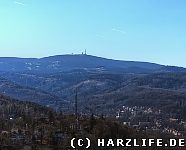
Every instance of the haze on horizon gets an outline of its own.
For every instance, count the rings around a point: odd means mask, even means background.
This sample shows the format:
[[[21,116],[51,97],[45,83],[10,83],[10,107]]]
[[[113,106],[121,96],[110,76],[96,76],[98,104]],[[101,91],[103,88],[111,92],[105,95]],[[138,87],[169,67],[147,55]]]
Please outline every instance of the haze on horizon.
[[[0,28],[0,57],[37,57],[37,58],[49,56],[76,53],[74,54],[80,53],[87,49],[88,54],[112,59],[151,62],[167,65],[181,66],[186,67],[186,63],[185,59],[186,53],[186,1],[182,0],[150,0],[116,0],[118,1],[110,0],[96,0],[92,1],[82,0],[75,1],[71,0],[46,0],[0,0],[0,17],[1,21]]]

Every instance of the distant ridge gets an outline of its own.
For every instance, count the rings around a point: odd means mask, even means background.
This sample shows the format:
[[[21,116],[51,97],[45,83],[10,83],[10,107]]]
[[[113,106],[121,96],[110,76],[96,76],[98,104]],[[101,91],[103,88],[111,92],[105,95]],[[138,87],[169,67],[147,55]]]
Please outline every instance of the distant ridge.
[[[180,68],[176,67],[174,68],[154,63],[147,62],[131,61],[126,61],[109,59],[90,55],[81,54],[78,54],[74,55],[59,55],[40,58],[29,58],[7,57],[0,57],[0,71],[27,72],[34,72],[43,73],[41,72],[50,73],[65,71],[68,71],[76,69],[95,69],[110,70],[115,71],[115,70],[124,72],[135,73],[146,73],[150,72],[169,71],[180,71],[182,72],[186,70],[185,68]]]

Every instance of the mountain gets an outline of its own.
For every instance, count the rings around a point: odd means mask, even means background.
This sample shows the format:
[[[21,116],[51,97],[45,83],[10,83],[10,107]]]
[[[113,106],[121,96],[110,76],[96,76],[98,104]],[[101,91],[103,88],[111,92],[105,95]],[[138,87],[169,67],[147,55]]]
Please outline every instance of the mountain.
[[[121,61],[103,58],[87,55],[62,55],[58,56],[54,56],[37,59],[33,58],[28,59],[26,58],[0,58],[0,93],[22,100],[30,101],[54,108],[60,109],[66,112],[72,112],[74,109],[74,101],[76,90],[78,95],[79,108],[82,112],[91,113],[99,113],[114,114],[118,108],[127,105],[151,106],[164,109],[164,103],[167,110],[175,110],[176,101],[180,98],[183,100],[185,99],[186,77],[186,73],[185,68],[170,66],[166,66],[152,63],[128,61]],[[137,92],[142,88],[144,92]],[[173,105],[167,105],[170,101]]]
[[[181,67],[170,66],[166,66],[158,64],[146,62],[130,61],[125,61],[109,59],[94,56],[81,54],[77,55],[59,55],[41,58],[37,59],[38,58],[23,58],[5,57],[1,57],[0,60],[0,71],[17,72],[38,73],[53,73],[71,71],[81,69],[79,70],[107,71],[111,71],[129,73],[142,73],[163,72],[186,72],[186,69]]]
[[[146,72],[158,70],[162,68],[164,66],[157,64],[144,62],[126,61],[122,61],[103,58],[89,55],[60,55],[58,56],[54,56],[37,59],[33,58],[9,58],[11,57],[4,58],[0,58],[0,71],[21,72],[36,72],[43,73],[41,72],[52,73],[61,71],[68,71],[76,69],[91,69],[96,70],[94,69],[101,70],[115,70],[127,72]]]
[[[67,68],[79,69],[90,68],[88,69],[95,68],[93,69],[98,68],[112,69],[116,68],[120,69],[133,68],[140,68],[150,70],[160,69],[161,67],[161,65],[151,63],[141,62],[127,61],[123,61],[108,59],[94,56],[88,55],[62,55],[60,56],[55,56],[43,58],[42,57],[41,61],[50,62],[61,62],[64,68],[69,69]]]

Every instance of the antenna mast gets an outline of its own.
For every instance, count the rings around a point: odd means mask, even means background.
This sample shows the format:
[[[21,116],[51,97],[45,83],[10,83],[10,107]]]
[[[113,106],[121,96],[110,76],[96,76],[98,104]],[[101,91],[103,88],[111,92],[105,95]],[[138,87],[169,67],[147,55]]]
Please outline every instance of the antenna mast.
[[[85,55],[87,55],[87,50],[85,48]]]

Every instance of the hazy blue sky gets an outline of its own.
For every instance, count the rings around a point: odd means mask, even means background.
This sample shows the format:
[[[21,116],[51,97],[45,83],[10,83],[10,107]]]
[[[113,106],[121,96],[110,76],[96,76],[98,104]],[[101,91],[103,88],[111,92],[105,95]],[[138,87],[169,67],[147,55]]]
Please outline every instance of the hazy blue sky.
[[[158,63],[171,65],[186,66],[186,0],[14,0],[0,0],[0,56],[38,57],[60,54],[81,53],[86,47],[88,54],[110,58],[126,60],[133,60],[154,62]]]

